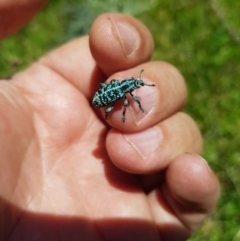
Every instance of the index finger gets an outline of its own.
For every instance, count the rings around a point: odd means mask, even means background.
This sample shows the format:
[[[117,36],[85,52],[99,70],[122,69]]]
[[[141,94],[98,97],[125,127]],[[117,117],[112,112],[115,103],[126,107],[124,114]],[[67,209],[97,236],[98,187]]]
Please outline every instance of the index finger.
[[[90,46],[92,54],[97,63],[103,71],[107,76],[122,70],[128,69],[150,60],[153,52],[154,46],[153,40],[150,32],[146,26],[135,18],[128,15],[122,14],[111,13],[107,13],[99,16],[94,22],[91,28],[90,35]]]
[[[139,21],[130,16],[122,14],[113,14],[108,13],[100,16],[95,20],[92,26],[89,37],[84,37],[76,39],[54,50],[42,58],[41,58],[40,62],[54,70],[66,79],[76,87],[91,101],[94,94],[98,88],[98,83],[106,81],[106,75],[109,76],[118,71],[131,68],[150,59],[153,51],[153,42],[151,34],[145,26]],[[122,39],[118,39],[120,35],[115,32],[121,33]],[[129,31],[134,32],[134,34],[129,34]]]

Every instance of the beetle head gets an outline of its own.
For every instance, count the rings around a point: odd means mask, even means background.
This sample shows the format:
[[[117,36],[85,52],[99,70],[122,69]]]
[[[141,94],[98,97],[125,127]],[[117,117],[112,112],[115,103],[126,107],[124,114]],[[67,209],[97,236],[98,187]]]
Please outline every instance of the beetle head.
[[[136,87],[140,88],[138,87],[143,86],[145,85],[148,86],[156,86],[153,84],[147,84],[142,80],[141,79],[139,80],[136,79],[135,82]]]
[[[141,80],[136,79],[135,81],[135,85],[138,87],[143,86],[145,85],[144,81],[140,79]]]

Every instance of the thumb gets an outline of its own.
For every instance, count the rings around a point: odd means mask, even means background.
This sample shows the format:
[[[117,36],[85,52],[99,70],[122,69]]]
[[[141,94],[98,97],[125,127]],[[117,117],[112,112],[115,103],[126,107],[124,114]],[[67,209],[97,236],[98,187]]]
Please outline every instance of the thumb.
[[[45,5],[46,1],[47,0],[17,0],[19,1],[11,0],[6,0],[4,1],[0,1],[0,14],[1,18],[0,31],[0,40],[1,40],[6,37],[15,33],[24,26],[27,22],[31,20],[36,13]]]

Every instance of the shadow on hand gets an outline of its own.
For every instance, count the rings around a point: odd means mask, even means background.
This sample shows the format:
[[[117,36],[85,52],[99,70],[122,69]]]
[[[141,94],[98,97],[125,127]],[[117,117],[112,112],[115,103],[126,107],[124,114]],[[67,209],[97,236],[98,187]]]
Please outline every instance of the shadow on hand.
[[[128,218],[124,217],[120,218],[93,219],[79,216],[65,216],[24,211],[2,199],[1,200],[1,210],[5,211],[1,213],[0,228],[0,241],[36,241],[52,241],[56,240],[67,241],[79,240],[84,241],[142,241],[156,241],[165,240],[169,241],[184,240],[187,238],[182,230],[175,226],[168,225],[159,227],[152,222],[134,218]]]

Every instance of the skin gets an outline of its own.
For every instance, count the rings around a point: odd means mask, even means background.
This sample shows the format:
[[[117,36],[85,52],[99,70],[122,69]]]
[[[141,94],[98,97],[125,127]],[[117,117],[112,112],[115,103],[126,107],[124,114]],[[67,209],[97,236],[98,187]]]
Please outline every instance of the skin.
[[[215,208],[220,192],[219,183],[215,175],[200,155],[202,150],[202,138],[197,126],[189,116],[181,112],[188,96],[183,78],[175,68],[167,63],[150,61],[153,50],[153,42],[150,32],[143,24],[130,16],[119,14],[103,14],[94,21],[89,36],[78,38],[60,47],[45,55],[22,72],[16,74],[9,80],[0,80],[0,146],[1,150],[0,165],[0,240],[33,240],[114,240],[186,240]],[[108,117],[108,123],[104,119],[104,110],[94,109],[91,105],[92,98],[98,87],[98,83],[116,78],[121,80],[133,76],[137,78],[141,69],[144,69],[143,80],[157,86],[141,88],[137,94],[141,101],[146,113],[138,113],[138,106],[128,97],[131,103],[127,110],[125,124],[121,122],[122,103],[118,103]],[[1,6],[2,10],[9,2],[5,1]],[[10,28],[17,32],[19,25]],[[23,4],[32,5],[31,0]]]

